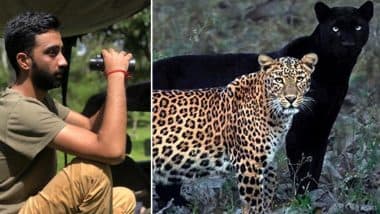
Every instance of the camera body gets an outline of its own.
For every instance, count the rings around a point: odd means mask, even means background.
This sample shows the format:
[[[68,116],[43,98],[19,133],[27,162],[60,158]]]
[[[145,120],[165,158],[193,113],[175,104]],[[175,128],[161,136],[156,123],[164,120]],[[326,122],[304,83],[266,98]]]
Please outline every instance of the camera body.
[[[89,60],[89,67],[91,70],[104,71],[104,61],[103,57],[99,54]],[[129,60],[128,70],[127,68],[128,72],[133,73],[135,69],[136,60],[133,58]]]

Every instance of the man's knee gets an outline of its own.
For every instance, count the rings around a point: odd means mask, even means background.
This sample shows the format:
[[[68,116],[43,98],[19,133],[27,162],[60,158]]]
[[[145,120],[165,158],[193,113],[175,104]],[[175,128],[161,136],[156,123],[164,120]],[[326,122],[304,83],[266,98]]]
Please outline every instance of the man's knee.
[[[91,183],[95,183],[97,180],[105,185],[112,186],[112,176],[110,168],[107,164],[105,164],[93,161],[81,159],[79,158],[75,158],[69,165],[68,167],[71,172],[75,176],[81,175],[82,179],[83,179],[91,181]],[[66,168],[63,170],[67,170]]]
[[[60,172],[36,195],[28,199],[23,208],[23,213],[32,213],[37,210],[41,213],[65,213],[69,209],[77,210],[78,209],[86,213],[109,213],[112,209],[111,205],[112,197],[112,179],[110,169],[107,165],[91,161],[84,160],[76,158]],[[57,192],[62,192],[62,194],[57,194]]]
[[[134,193],[134,192],[127,188],[123,187],[114,187],[113,190],[113,207],[114,213],[133,213],[136,206],[136,199]]]

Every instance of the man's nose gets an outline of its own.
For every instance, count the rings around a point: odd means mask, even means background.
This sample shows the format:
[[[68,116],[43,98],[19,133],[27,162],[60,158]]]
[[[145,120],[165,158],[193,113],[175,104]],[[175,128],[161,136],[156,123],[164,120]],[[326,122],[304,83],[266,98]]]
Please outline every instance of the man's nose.
[[[59,67],[66,67],[68,65],[67,61],[62,53],[60,53],[59,56],[58,63]]]

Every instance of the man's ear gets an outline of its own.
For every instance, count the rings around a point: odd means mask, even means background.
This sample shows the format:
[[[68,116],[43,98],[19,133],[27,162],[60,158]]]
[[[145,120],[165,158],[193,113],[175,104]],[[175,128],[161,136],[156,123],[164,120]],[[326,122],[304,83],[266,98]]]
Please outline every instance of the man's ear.
[[[31,58],[27,54],[23,52],[20,52],[16,54],[16,58],[18,65],[19,66],[21,70],[30,70],[31,66],[32,66],[32,62]]]

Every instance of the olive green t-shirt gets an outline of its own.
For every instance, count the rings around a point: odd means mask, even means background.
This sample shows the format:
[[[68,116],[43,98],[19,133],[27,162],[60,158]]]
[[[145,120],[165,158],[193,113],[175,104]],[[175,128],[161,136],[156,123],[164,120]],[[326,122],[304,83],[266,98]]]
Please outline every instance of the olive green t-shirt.
[[[65,125],[64,119],[70,110],[47,96],[42,103],[36,99],[24,96],[14,90],[8,88],[0,94],[0,213],[16,213],[30,196],[34,195],[40,191],[56,173],[56,154],[55,150],[47,146],[62,129]]]

